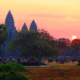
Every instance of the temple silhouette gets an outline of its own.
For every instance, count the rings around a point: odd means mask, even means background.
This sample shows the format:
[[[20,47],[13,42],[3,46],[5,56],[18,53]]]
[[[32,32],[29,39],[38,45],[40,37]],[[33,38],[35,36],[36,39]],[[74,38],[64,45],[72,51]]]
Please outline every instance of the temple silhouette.
[[[12,56],[13,57],[17,57],[19,55],[17,54],[16,53],[17,49],[13,51],[8,54],[9,53],[4,52],[4,49],[7,43],[8,42],[12,40],[13,39],[15,39],[16,35],[15,34],[17,33],[16,28],[14,24],[15,22],[14,21],[13,14],[12,16],[10,9],[7,15],[5,20],[5,24],[7,27],[9,34],[8,40],[3,44],[2,48],[3,56],[8,57]],[[30,29],[29,30],[32,30],[36,31],[37,33],[37,26],[34,20],[31,22]],[[22,31],[24,28],[24,30],[28,30],[27,25],[26,27],[26,23],[24,23],[22,27]],[[1,55],[0,54],[0,56],[1,56]]]
[[[14,57],[18,57],[19,53],[18,54],[18,49],[17,48],[11,52],[7,53],[4,51],[5,47],[10,40],[11,42],[11,40],[16,38],[16,35],[15,35],[17,32],[16,28],[14,22],[15,24],[14,20],[13,15],[12,16],[10,9],[5,19],[5,24],[7,27],[9,34],[8,40],[2,45],[2,50],[4,58],[5,57],[12,57],[10,56]],[[33,20],[30,25],[30,26],[29,30],[33,30],[37,32],[37,26],[34,20]],[[65,56],[72,56],[72,54],[70,54],[70,48],[66,51]],[[21,31],[24,29],[24,30],[28,30],[26,23],[23,23],[23,25]],[[58,40],[65,40],[67,42],[67,46],[71,45],[70,44],[70,41],[67,39],[62,38]],[[59,55],[62,56],[63,56],[64,53],[63,53],[61,54]],[[74,55],[77,56],[77,54]],[[0,55],[1,57],[1,53]],[[75,52],[74,51],[74,53],[75,53]]]

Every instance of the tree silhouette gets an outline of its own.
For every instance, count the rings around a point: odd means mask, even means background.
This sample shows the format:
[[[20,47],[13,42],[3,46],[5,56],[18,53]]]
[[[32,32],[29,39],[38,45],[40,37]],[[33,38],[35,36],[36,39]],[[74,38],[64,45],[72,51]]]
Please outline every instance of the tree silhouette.
[[[3,59],[4,60],[1,48],[2,44],[8,39],[8,33],[7,28],[5,24],[0,24],[0,49],[1,55]]]
[[[42,34],[46,32],[43,31],[43,33],[39,32],[41,33],[33,31],[31,30],[29,31],[25,30],[24,30],[19,32],[18,33],[16,36],[15,40],[11,40],[13,41],[9,43],[8,44],[6,52],[9,52],[15,49],[15,48],[19,48],[19,54],[24,57],[26,58],[29,57],[35,57],[40,61],[42,57],[46,56],[45,57],[55,56],[59,55],[59,49],[58,49],[51,44],[52,42],[51,43],[49,42],[53,40],[51,39],[50,41],[49,38],[50,40],[49,36]],[[54,39],[53,42],[54,44]]]
[[[70,46],[70,50],[74,57],[74,53],[78,53],[80,50],[80,39],[74,39],[73,41],[72,39]]]

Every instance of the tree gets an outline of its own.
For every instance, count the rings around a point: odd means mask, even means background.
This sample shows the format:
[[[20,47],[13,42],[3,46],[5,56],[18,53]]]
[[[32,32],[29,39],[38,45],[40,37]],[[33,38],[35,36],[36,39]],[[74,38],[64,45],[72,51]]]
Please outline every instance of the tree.
[[[80,39],[74,39],[71,43],[70,45],[73,50],[75,51],[79,51],[80,49]]]
[[[65,50],[67,48],[67,44],[65,40],[59,40],[58,42],[58,46],[61,50]]]
[[[77,51],[77,54],[80,50],[80,39],[75,39],[71,41],[70,48],[72,54],[74,55],[74,51],[76,53]]]
[[[54,47],[57,47],[57,39],[56,39],[52,36],[46,31],[42,29],[40,30],[38,30],[38,32],[40,36],[41,39],[46,41],[51,45]]]
[[[15,49],[16,47],[19,48],[19,52],[21,56],[28,57],[34,57],[39,59],[39,62],[43,56],[49,57],[50,56],[55,56],[56,54],[56,57],[59,53],[59,50],[55,47],[51,45],[50,44],[49,42],[51,41],[47,38],[43,38],[44,35],[41,33],[30,30],[31,31],[24,30],[22,31],[21,31],[16,35],[16,39],[14,40],[11,41],[13,42],[8,43],[8,47],[7,45],[8,49],[5,51],[9,52],[7,51],[11,51]],[[49,37],[47,36],[46,36],[44,37]]]
[[[0,24],[0,48],[2,59],[3,57],[1,49],[1,45],[8,39],[8,33],[6,25],[2,24]],[[3,60],[4,60],[4,59],[3,58]]]
[[[65,55],[65,51],[66,53],[68,46],[67,48],[67,44],[65,40],[58,40],[57,45],[57,47],[61,50],[61,54],[64,55]]]

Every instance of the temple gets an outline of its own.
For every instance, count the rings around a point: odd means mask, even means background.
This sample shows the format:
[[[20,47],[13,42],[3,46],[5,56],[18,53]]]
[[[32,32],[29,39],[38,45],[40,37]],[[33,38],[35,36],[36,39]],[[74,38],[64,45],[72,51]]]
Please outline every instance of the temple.
[[[26,24],[25,22],[22,28],[22,29],[27,30],[29,29],[27,28]]]
[[[30,26],[30,30],[33,30],[37,32],[37,26],[34,20],[33,20]]]
[[[12,16],[10,9],[7,15],[5,20],[5,24],[7,27],[9,33],[9,37],[7,41],[7,42],[13,40],[11,39],[15,39],[16,36],[14,35],[18,32],[16,32],[16,28],[14,24],[14,20],[13,15]],[[34,20],[33,20],[30,26],[30,30],[38,31],[37,30],[37,26]],[[25,22],[22,28],[22,29],[27,30],[29,29],[27,28],[26,24]]]
[[[5,24],[7,27],[9,34],[8,40],[3,44],[2,48],[3,56],[8,57],[12,56],[13,57],[18,57],[18,54],[15,53],[19,50],[18,49],[14,50],[8,54],[7,55],[4,51],[5,45],[6,47],[7,42],[12,41],[10,40],[15,39],[16,35],[15,34],[17,33],[16,28],[14,22],[15,24],[14,20],[13,15],[12,16],[10,9],[7,15],[5,20]],[[30,30],[32,30],[37,31],[37,26],[34,20],[33,20],[30,26]],[[26,23],[24,23],[24,25],[22,27],[21,32],[24,28],[24,30],[28,30],[27,25],[26,27]],[[1,55],[0,54],[0,56],[1,56]]]
[[[11,11],[9,11],[5,20],[5,24],[7,27],[9,33],[9,37],[7,41],[10,41],[15,38],[16,31],[16,27],[14,25],[14,21],[13,17],[11,13]]]

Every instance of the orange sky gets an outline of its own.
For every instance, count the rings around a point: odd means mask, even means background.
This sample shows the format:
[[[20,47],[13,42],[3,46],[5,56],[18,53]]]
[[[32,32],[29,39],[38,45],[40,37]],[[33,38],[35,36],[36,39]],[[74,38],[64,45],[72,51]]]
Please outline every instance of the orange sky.
[[[79,36],[80,30],[80,0],[1,0],[0,3],[0,23],[4,23],[5,21],[6,16],[9,10],[11,10],[11,12],[14,18],[15,24],[17,30],[22,28],[22,27],[24,23],[24,21],[29,29],[30,25],[30,24],[32,21],[34,19],[37,25],[38,29],[44,29],[48,31],[52,36],[58,39],[59,38],[66,38],[71,39],[72,36],[75,35],[78,37],[76,38],[80,38],[80,34]]]

